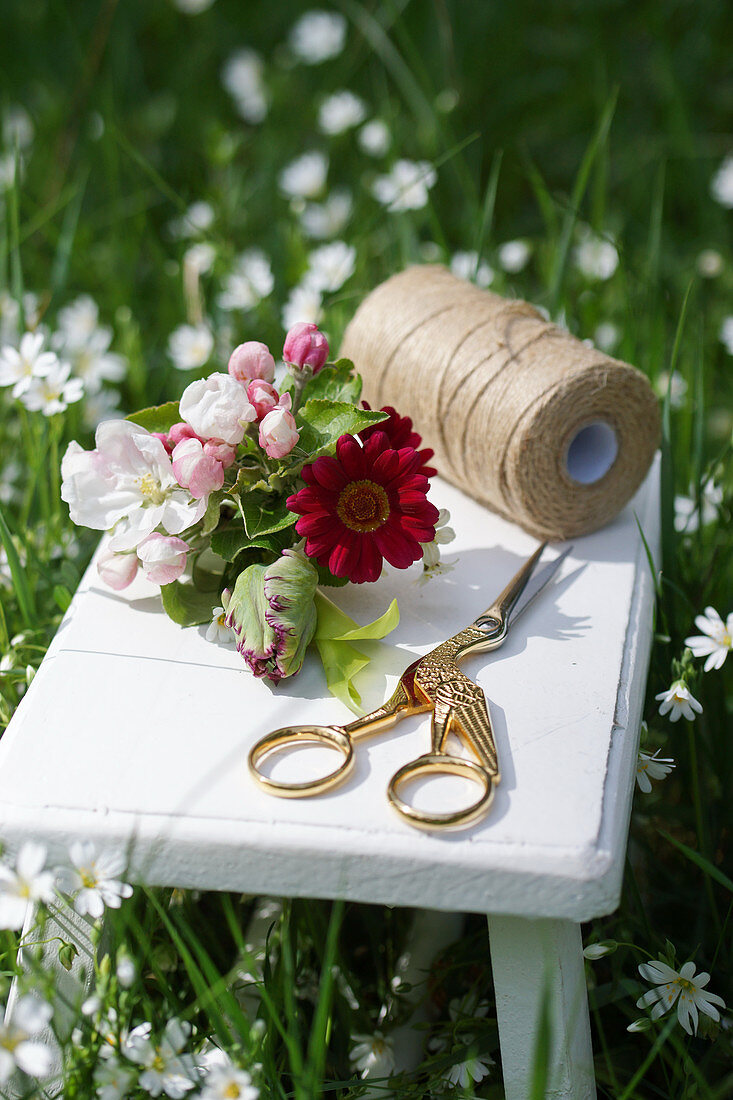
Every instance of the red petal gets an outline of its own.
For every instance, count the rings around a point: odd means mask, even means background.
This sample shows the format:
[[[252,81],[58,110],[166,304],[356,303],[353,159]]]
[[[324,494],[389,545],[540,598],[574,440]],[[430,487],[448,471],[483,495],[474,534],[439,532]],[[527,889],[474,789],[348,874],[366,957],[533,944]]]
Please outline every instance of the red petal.
[[[360,480],[365,476],[364,451],[352,436],[344,435],[337,442],[337,456],[349,480]]]
[[[358,583],[362,581],[372,582],[377,580],[381,574],[383,563],[383,558],[377,547],[373,537],[363,537],[361,543],[361,552],[358,565],[358,576],[354,573],[351,579]]]
[[[422,555],[422,551],[417,542],[402,531],[388,522],[373,533],[373,537],[377,547],[387,561],[397,568],[407,568]]]
[[[346,531],[329,555],[328,566],[331,572],[336,576],[342,577],[346,576],[350,577],[352,568],[357,564],[359,555],[358,538],[357,533]]]
[[[339,491],[344,487],[348,479],[341,465],[336,459],[329,457],[319,457],[312,465],[311,469],[318,484],[328,490]]]

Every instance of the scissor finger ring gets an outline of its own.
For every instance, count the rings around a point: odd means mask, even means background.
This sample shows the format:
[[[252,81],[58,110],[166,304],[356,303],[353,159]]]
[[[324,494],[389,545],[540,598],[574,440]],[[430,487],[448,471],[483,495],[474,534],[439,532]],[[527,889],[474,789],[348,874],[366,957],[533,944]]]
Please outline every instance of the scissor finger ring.
[[[318,794],[339,784],[350,774],[354,765],[354,756],[352,740],[339,726],[306,725],[298,727],[286,727],[273,731],[258,741],[250,751],[248,759],[249,771],[261,786],[269,793],[284,797],[301,797]],[[259,766],[267,757],[280,751],[292,750],[306,744],[315,744],[339,751],[344,757],[335,769],[318,779],[296,782],[277,780],[268,776],[261,771]]]
[[[427,753],[402,766],[393,776],[388,788],[388,799],[397,812],[418,827],[428,829],[439,827],[447,828],[463,826],[483,816],[487,811],[493,798],[494,786],[490,773],[481,765],[471,760],[442,753]],[[481,787],[481,794],[465,808],[449,812],[431,812],[414,807],[400,795],[400,789],[417,778],[439,774],[450,774],[462,776]]]

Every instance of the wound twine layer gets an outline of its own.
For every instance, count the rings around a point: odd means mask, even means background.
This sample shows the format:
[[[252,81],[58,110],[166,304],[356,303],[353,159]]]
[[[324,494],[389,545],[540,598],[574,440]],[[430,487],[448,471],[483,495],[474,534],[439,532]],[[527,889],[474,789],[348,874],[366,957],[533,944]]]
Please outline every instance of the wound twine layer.
[[[362,303],[346,330],[340,354],[353,360],[364,381],[364,398],[375,408],[391,404],[403,415],[411,416],[425,443],[435,449],[434,464],[446,479],[492,509],[542,538],[563,539],[594,531],[614,517],[634,494],[649,468],[661,434],[658,404],[647,379],[636,369],[586,345],[542,316],[527,302],[505,299],[457,278],[441,265],[414,266],[382,283]]]

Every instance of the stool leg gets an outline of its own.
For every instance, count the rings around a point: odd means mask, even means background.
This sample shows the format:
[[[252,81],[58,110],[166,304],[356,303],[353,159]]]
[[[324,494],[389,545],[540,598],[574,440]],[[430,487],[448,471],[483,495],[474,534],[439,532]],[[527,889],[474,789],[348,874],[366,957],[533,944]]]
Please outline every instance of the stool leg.
[[[53,1026],[34,1036],[36,1040],[47,1043],[57,1055],[48,1079],[44,1080],[42,1090],[33,1094],[48,1098],[59,1096],[63,1087],[61,1058],[54,1032],[63,1040],[68,1039],[79,1016],[79,1010],[91,987],[94,975],[95,946],[92,937],[93,922],[89,918],[78,915],[73,908],[56,904],[44,923],[37,925],[37,913],[35,909],[28,914],[21,935],[23,944],[18,953],[18,962],[23,972],[30,976],[42,970],[53,973],[55,992]],[[28,1096],[32,1080],[19,1073],[5,1085],[3,1095],[11,1098]],[[25,982],[15,977],[12,982],[5,1012],[5,1024],[10,1022],[19,997],[23,995]],[[75,945],[78,951],[69,971],[60,963],[58,955],[61,940]],[[42,946],[35,947],[36,941]]]
[[[596,1095],[583,956],[579,925],[569,920],[551,919],[531,919],[501,915],[489,915],[488,922],[506,1100],[526,1100],[530,1093],[532,1069],[543,997],[547,997],[550,1025],[550,1068],[545,1100],[595,1100]]]

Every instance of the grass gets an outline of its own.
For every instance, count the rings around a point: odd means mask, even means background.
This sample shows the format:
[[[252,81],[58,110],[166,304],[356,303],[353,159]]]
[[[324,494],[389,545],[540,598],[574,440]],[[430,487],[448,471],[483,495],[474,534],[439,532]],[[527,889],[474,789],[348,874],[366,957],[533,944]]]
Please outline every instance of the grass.
[[[35,125],[32,144],[17,151],[6,133],[4,155],[20,160],[21,183],[0,191],[0,325],[17,309],[55,332],[58,310],[81,293],[91,293],[129,366],[118,390],[123,411],[177,397],[190,378],[174,370],[166,351],[169,334],[203,303],[223,348],[252,337],[280,346],[281,308],[305,269],[310,243],[276,181],[283,166],[307,148],[324,148],[330,156],[328,188],[349,187],[355,207],[342,237],[357,248],[356,273],[324,305],[334,344],[364,293],[405,264],[472,248],[496,270],[492,289],[543,305],[581,338],[593,338],[603,322],[617,327],[616,355],[641,367],[663,396],[663,560],[642,747],[675,759],[677,769],[647,795],[636,791],[621,909],[583,929],[586,941],[613,940],[622,946],[587,967],[599,1096],[618,1100],[720,1100],[733,1094],[730,1028],[705,1027],[689,1038],[671,1014],[637,1034],[625,1029],[642,1014],[634,1002],[645,989],[636,964],[662,956],[712,972],[710,988],[731,1003],[731,661],[709,674],[684,654],[684,641],[705,606],[731,611],[731,370],[718,335],[733,291],[732,214],[710,198],[710,179],[731,146],[730,10],[713,0],[690,5],[538,4],[342,0],[349,27],[347,49],[321,66],[290,65],[283,43],[303,4],[247,5],[221,0],[200,15],[187,16],[166,0],[26,1],[5,15],[0,43],[1,107],[24,104]],[[404,955],[413,948],[414,913],[387,908],[141,889],[106,922],[97,977],[99,999],[117,1010],[119,1028],[147,1020],[159,1029],[174,1015],[193,1024],[196,1045],[211,1038],[252,1071],[264,1097],[367,1096],[349,1057],[356,1034],[393,1034],[417,1013],[424,1046],[417,1068],[369,1087],[373,1096],[431,1097],[443,1092],[445,1072],[472,1053],[496,1059],[485,1079],[454,1095],[503,1096],[485,922],[469,916],[462,936],[406,981]],[[93,533],[72,526],[59,496],[58,460],[70,438],[91,445],[85,402],[51,419],[25,411],[5,390],[0,398],[0,541],[4,549],[0,594],[0,720],[7,725],[60,620],[96,541]],[[355,90],[390,127],[393,148],[380,162],[363,155],[351,134],[325,139],[314,125],[319,98],[341,87]],[[390,215],[371,198],[370,183],[397,155],[436,163],[439,175],[426,209]],[[242,123],[220,80],[222,65],[238,46],[253,46],[265,60],[270,109],[261,126]],[[225,314],[215,300],[236,254],[256,245],[273,264],[275,291],[249,313]],[[170,223],[203,198],[216,215],[204,238],[217,249],[213,266],[187,294],[181,273],[187,242],[171,236]],[[91,1097],[103,1030],[90,1014],[70,1050],[64,1096]],[[590,281],[577,269],[573,252],[582,227],[616,243],[620,263],[610,279]],[[660,718],[654,697],[682,672],[704,709],[693,724]],[[713,519],[685,533],[675,530],[675,495],[701,502],[710,477],[723,492]],[[520,273],[501,269],[499,245],[517,237],[531,244],[531,259]],[[543,1096],[550,1019],[543,1019],[531,1095]],[[5,932],[1,988],[6,992],[15,967],[15,936]],[[719,275],[702,276],[697,257],[711,247],[721,255]],[[128,956],[136,964],[133,985],[121,985],[115,963]],[[670,381],[674,371],[688,386],[678,407]]]

